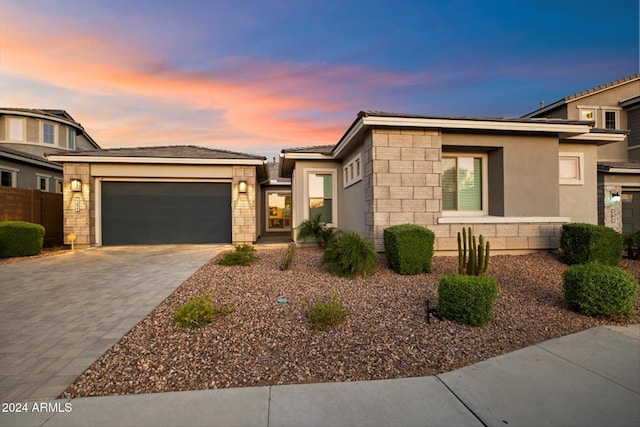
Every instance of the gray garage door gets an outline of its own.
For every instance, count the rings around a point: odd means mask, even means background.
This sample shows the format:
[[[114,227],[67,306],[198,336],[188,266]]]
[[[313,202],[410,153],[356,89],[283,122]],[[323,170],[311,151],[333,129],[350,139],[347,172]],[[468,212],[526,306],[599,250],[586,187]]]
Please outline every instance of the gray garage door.
[[[205,243],[230,243],[232,226],[231,215],[231,185],[227,183],[130,182],[102,182],[102,241],[103,245]]]

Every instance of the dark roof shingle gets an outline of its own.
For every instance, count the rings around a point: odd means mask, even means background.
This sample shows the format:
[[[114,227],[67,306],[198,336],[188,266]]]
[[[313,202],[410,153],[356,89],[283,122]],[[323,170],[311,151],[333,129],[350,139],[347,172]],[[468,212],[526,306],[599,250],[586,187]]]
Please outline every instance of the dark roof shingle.
[[[189,145],[173,145],[171,146],[128,147],[82,151],[62,153],[58,155],[65,156],[87,156],[110,157],[141,157],[164,158],[191,158],[214,159],[267,160],[264,156],[255,155],[244,153],[218,149]]]

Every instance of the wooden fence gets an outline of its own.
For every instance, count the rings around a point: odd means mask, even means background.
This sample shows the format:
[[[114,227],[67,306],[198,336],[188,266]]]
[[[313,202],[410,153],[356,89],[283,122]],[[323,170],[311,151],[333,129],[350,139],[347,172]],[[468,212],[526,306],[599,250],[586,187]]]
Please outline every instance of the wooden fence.
[[[0,221],[24,221],[41,224],[45,227],[44,247],[61,246],[63,242],[63,194],[45,192],[35,189],[28,189],[4,187],[0,187]]]

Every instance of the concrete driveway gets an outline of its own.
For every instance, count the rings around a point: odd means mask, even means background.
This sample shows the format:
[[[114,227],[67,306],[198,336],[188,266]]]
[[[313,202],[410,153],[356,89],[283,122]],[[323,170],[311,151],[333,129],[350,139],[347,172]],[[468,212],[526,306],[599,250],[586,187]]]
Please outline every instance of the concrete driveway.
[[[161,246],[102,247],[71,252],[0,266],[0,402],[29,401],[55,398],[107,350],[120,339],[199,268],[228,246],[224,245],[169,245]]]

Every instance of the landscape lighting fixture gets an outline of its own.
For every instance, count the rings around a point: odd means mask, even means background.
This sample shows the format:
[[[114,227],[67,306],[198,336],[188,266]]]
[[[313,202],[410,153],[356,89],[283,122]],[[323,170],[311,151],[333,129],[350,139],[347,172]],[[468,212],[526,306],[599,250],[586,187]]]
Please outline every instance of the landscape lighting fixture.
[[[82,191],[82,183],[80,179],[72,179],[71,182],[71,190],[74,192],[78,192]]]

